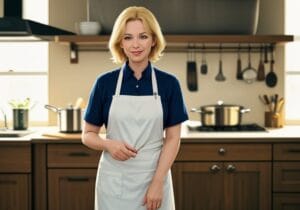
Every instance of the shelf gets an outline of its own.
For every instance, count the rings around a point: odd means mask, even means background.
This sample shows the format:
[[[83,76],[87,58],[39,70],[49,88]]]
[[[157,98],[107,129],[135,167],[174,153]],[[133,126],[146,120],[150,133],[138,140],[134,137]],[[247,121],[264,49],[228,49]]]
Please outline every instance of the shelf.
[[[292,42],[295,38],[291,35],[164,35],[165,39],[167,43],[166,52],[185,52],[189,50],[199,51],[203,51],[204,47],[206,52],[219,52],[221,47],[223,52],[234,52],[238,51],[243,52],[248,52],[250,46],[253,52],[259,52],[261,47],[267,48],[268,51],[272,51],[277,44],[283,44],[288,42]],[[107,44],[109,40],[110,35],[68,35],[66,36],[55,36],[54,41],[58,43],[70,45],[70,51],[71,63],[78,63],[78,51],[108,51]]]

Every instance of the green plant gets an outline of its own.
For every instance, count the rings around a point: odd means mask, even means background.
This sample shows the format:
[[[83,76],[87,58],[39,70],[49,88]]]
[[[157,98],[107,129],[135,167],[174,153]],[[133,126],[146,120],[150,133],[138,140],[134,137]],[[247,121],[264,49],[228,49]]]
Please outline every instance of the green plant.
[[[30,103],[31,105],[30,101],[31,102],[30,98],[27,98],[23,100],[16,99],[12,99],[8,102],[14,110],[15,109],[30,109]]]

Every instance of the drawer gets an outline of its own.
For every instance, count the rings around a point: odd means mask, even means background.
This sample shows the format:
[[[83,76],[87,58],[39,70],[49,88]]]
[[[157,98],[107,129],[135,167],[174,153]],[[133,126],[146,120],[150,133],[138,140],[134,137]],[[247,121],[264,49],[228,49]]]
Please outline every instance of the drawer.
[[[273,150],[274,156],[274,160],[284,160],[282,161],[289,160],[296,160],[300,161],[300,144],[274,144],[274,148]]]
[[[234,161],[259,160],[263,161],[267,161],[271,160],[271,155],[272,151],[271,149],[271,145],[267,144],[182,144],[179,151],[176,161]]]
[[[16,173],[14,172],[29,173],[31,172],[31,147],[29,143],[16,143],[18,144],[12,143],[1,143],[0,146],[0,172],[10,173],[11,172]]]
[[[273,188],[275,192],[300,192],[300,162],[275,162],[273,165]]]
[[[77,168],[75,167],[82,168],[97,168],[100,157],[101,151],[96,151],[92,150],[81,144],[48,144],[47,147],[47,164],[49,168]]]
[[[300,193],[275,193],[277,194],[273,194],[273,210],[299,210],[300,208]]]

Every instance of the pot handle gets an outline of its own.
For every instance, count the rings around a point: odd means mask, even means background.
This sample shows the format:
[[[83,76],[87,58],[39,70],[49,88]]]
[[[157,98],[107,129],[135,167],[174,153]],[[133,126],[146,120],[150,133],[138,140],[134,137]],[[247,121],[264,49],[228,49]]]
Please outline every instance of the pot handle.
[[[246,109],[242,109],[241,108],[240,113],[245,114],[243,113],[247,113],[251,111],[252,110],[248,108]]]
[[[201,113],[203,112],[201,110],[196,108],[192,108],[190,111],[192,112]]]
[[[56,106],[46,104],[44,107],[47,109],[57,113],[59,113],[60,109],[59,111],[59,108],[55,107]]]
[[[193,108],[189,111],[193,112],[205,114],[213,114],[213,112],[211,111],[203,111],[199,109],[195,108]]]

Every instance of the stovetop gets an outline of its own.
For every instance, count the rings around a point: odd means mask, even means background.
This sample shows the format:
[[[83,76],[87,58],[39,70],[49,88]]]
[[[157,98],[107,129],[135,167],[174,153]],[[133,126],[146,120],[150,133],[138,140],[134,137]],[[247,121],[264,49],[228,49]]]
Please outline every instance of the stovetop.
[[[188,126],[188,128],[190,131],[209,132],[249,132],[266,131],[266,129],[254,123],[250,124],[244,124],[236,126],[224,126],[220,127],[210,126],[200,126],[202,125],[194,126]]]

